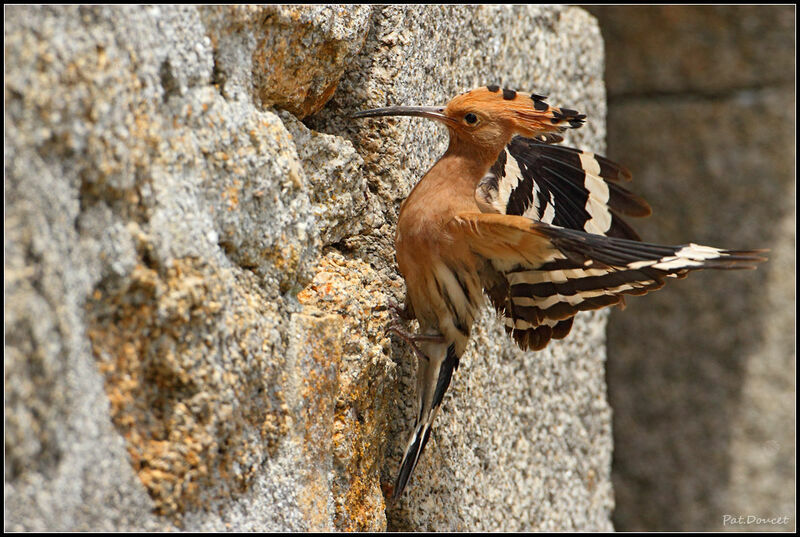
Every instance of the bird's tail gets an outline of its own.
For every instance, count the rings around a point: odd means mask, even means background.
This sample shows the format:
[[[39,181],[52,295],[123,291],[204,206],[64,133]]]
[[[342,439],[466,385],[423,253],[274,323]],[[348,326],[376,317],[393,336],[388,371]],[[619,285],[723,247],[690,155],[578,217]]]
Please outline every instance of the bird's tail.
[[[417,379],[418,411],[413,432],[405,450],[394,489],[392,499],[395,500],[401,496],[413,471],[417,464],[429,438],[432,424],[441,405],[445,393],[449,386],[453,372],[458,368],[459,358],[456,354],[455,345],[444,342],[421,342],[419,346],[421,351],[428,359],[419,359]]]

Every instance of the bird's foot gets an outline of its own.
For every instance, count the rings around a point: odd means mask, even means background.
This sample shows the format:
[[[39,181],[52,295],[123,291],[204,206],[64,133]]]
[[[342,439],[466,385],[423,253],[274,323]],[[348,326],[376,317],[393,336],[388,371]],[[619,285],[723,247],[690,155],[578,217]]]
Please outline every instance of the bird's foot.
[[[418,358],[428,361],[428,357],[419,349],[417,342],[423,341],[440,343],[445,341],[443,335],[436,335],[414,334],[404,329],[403,325],[403,321],[409,321],[415,318],[413,313],[410,309],[407,304],[402,307],[393,301],[389,301],[387,304],[374,307],[372,312],[389,310],[390,314],[390,322],[385,331],[386,334],[394,333],[409,345]]]
[[[391,332],[395,334],[408,344],[417,356],[417,357],[428,361],[428,357],[421,351],[417,345],[420,341],[441,343],[445,341],[443,335],[436,335],[414,334],[407,331],[402,328],[399,323],[393,322],[387,327],[386,332],[387,334]]]

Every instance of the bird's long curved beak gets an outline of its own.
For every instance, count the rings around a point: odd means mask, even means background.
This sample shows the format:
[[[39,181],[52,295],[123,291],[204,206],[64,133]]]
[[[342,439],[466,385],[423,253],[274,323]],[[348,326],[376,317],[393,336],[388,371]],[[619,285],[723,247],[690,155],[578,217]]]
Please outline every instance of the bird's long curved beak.
[[[400,106],[380,108],[366,110],[354,113],[350,117],[355,119],[359,118],[391,116],[410,116],[423,117],[440,121],[447,123],[454,121],[444,114],[444,107]]]

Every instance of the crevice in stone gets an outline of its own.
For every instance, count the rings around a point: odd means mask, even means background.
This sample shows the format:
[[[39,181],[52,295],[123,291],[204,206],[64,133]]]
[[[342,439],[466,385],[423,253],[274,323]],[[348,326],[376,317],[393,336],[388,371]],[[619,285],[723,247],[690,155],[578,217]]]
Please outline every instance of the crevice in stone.
[[[225,90],[225,85],[227,81],[227,73],[221,68],[217,51],[215,49],[213,53],[213,66],[211,79],[210,83],[217,91],[221,96],[227,100],[227,96]]]
[[[174,73],[172,66],[169,59],[165,59],[161,64],[159,71],[159,76],[161,85],[164,90],[163,101],[167,102],[171,96],[180,94],[180,84]]]

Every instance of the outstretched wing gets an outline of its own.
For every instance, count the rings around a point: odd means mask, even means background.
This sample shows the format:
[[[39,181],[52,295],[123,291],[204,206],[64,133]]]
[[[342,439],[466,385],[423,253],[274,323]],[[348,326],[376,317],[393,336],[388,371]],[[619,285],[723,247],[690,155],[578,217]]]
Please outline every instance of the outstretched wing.
[[[564,138],[556,134],[547,134],[534,139],[515,136],[476,188],[476,201],[483,212],[522,216],[536,221],[585,232],[639,241],[639,236],[620,216],[647,217],[652,212],[646,201],[618,184],[632,179],[628,169],[594,153],[558,145]],[[515,315],[515,309],[508,304],[509,278],[514,279],[503,261],[491,258],[490,265],[496,269],[487,275],[487,291],[495,308],[504,318],[508,330],[513,330],[518,343],[524,347],[543,348],[550,338],[561,339],[571,331],[573,316],[536,322],[531,326],[531,342],[523,344],[518,329],[508,327],[522,324]]]
[[[553,144],[561,139],[551,136],[538,140],[520,137],[514,137],[476,188],[476,201],[483,212],[525,216],[531,219],[567,228],[616,237],[638,240],[638,235],[621,219],[621,215],[640,217],[649,215],[651,211],[647,202],[617,183],[631,180],[631,174],[623,167],[603,157],[589,152]]]
[[[523,349],[541,349],[553,338],[564,338],[570,330],[573,317],[580,311],[597,309],[619,303],[626,294],[639,295],[661,288],[667,278],[683,278],[689,271],[703,269],[735,269],[754,268],[755,264],[764,260],[757,251],[733,251],[692,244],[673,246],[661,246],[618,237],[609,237],[561,227],[515,215],[469,213],[456,216],[450,224],[466,237],[473,251],[490,261],[501,276],[487,285],[487,291],[495,307],[504,317],[506,330]]]

